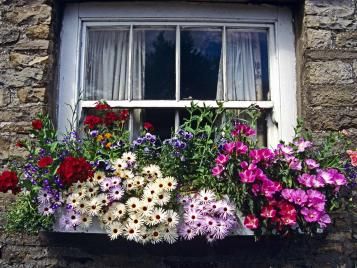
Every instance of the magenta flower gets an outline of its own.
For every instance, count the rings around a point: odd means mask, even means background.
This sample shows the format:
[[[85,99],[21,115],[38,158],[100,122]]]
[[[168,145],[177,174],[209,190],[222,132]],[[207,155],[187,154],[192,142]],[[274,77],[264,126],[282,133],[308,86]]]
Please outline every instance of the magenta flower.
[[[289,168],[293,170],[298,170],[299,172],[302,168],[302,165],[300,160],[294,157],[290,157],[287,159],[289,164]]]
[[[327,214],[323,214],[320,218],[318,222],[319,226],[322,228],[326,228],[328,224],[332,223],[331,222],[331,219],[329,215],[326,213]]]
[[[235,125],[235,129],[232,132],[232,136],[237,136],[241,134],[247,136],[247,137],[255,135],[256,131],[246,124],[238,123]]]
[[[278,144],[277,148],[282,152],[284,156],[289,156],[293,154],[294,153],[293,148],[289,146],[285,146],[284,144]]]
[[[239,154],[246,154],[248,150],[248,147],[242,142],[239,141],[235,143],[236,149],[236,153]]]
[[[306,149],[312,147],[312,143],[310,141],[306,141],[302,138],[299,139],[299,140],[294,143],[298,148],[297,152],[304,152],[305,150]]]
[[[247,169],[249,165],[248,164],[246,161],[242,161],[240,164],[241,168],[243,169]]]
[[[280,183],[275,181],[272,181],[268,179],[266,180],[264,180],[262,186],[261,185],[261,190],[264,195],[265,196],[269,198],[273,196],[274,194],[282,189],[282,187]]]
[[[307,159],[306,158],[305,163],[308,169],[310,169],[310,170],[318,168],[320,166],[315,160],[311,159]]]
[[[269,162],[274,159],[275,154],[269,149],[265,148],[261,149],[250,150],[249,156],[253,162],[254,163],[265,162]]]
[[[282,197],[286,200],[290,202],[293,202],[294,198],[293,200],[293,196],[294,190],[292,189],[285,188],[287,189],[283,189],[281,192]]]
[[[294,191],[293,190],[292,196],[293,202],[298,205],[303,206],[308,200],[308,196],[304,190],[298,189]]]
[[[307,187],[311,187],[316,188],[322,187],[326,184],[324,182],[319,176],[307,174],[308,173],[301,174],[298,178],[299,183]]]
[[[216,177],[221,175],[222,171],[223,173],[224,167],[221,165],[216,165],[212,170],[212,175]]]
[[[257,229],[259,225],[259,221],[257,217],[256,217],[252,214],[245,216],[244,223],[245,227],[249,228],[250,229]]]
[[[235,148],[235,142],[231,142],[224,144],[223,148],[226,153],[231,154],[232,154]]]
[[[276,211],[273,206],[269,205],[267,206],[266,206],[262,208],[261,213],[260,215],[265,218],[274,218],[276,214]]]
[[[308,200],[307,206],[311,208],[311,207],[319,211],[324,211],[325,208],[326,198],[324,194],[316,190],[307,190]]]
[[[300,209],[302,210],[300,211],[307,223],[308,222],[318,222],[321,217],[321,212],[318,211],[314,209],[309,209],[304,207],[304,208]]]
[[[253,183],[255,181],[256,177],[255,172],[252,170],[248,170],[250,169],[246,170],[240,173],[239,174],[241,181],[241,182],[246,183]]]
[[[252,191],[255,196],[257,196],[260,191],[260,185],[258,184],[253,184],[252,187]]]
[[[224,165],[229,161],[229,157],[223,154],[220,154],[215,160],[215,162],[219,165]]]
[[[293,205],[286,202],[281,202],[283,203],[279,204],[279,215],[281,216],[281,220],[284,225],[292,225],[296,224],[296,217],[297,213],[295,208]]]

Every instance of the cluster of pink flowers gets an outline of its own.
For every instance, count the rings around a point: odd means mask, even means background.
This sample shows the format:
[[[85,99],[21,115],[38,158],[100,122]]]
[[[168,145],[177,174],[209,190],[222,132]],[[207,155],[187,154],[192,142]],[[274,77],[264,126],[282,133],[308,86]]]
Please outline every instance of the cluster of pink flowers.
[[[230,178],[238,184],[244,184],[249,197],[255,203],[254,208],[247,212],[244,219],[244,225],[248,228],[256,230],[263,226],[268,230],[274,230],[282,233],[289,229],[301,229],[307,224],[314,224],[320,228],[324,228],[332,221],[326,211],[328,201],[325,192],[337,193],[342,185],[347,185],[347,178],[335,168],[322,168],[316,160],[309,156],[313,143],[302,138],[288,145],[279,144],[275,150],[264,148],[257,149],[249,146],[249,137],[256,133],[245,124],[236,124],[232,133],[232,139],[221,146],[220,152],[215,160],[215,165],[212,170],[212,175],[221,179]],[[230,174],[227,170],[235,170],[236,174]]]
[[[209,190],[202,190],[198,193],[190,196],[184,196],[179,199],[180,202],[183,206],[183,220],[180,224],[179,231],[179,235],[185,239],[190,240],[197,236],[205,236],[208,242],[213,242],[213,241],[225,238],[237,225],[236,214],[236,210],[235,206],[225,199],[219,200],[213,192]]]

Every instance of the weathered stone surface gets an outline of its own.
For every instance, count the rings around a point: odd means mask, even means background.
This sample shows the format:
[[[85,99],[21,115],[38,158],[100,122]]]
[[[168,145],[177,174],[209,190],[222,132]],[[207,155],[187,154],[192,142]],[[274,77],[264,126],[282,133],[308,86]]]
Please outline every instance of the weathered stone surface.
[[[338,0],[340,1],[332,0],[308,0],[310,1],[306,1],[305,8],[305,14],[310,15],[315,15],[333,17],[344,17],[353,15],[355,11],[355,7],[354,2],[353,0]]]
[[[306,35],[306,48],[328,48],[332,46],[332,35],[331,31],[322,30],[308,29],[307,28]]]
[[[43,102],[45,99],[45,95],[46,89],[44,88],[21,88],[17,91],[17,95],[20,101],[20,102],[24,103],[33,102]]]
[[[308,63],[306,67],[306,79],[312,84],[349,84],[353,83],[353,72],[351,64],[338,60],[334,61],[329,61],[323,62],[321,61]]]
[[[19,71],[7,70],[7,72],[2,76],[3,81],[5,81],[8,86],[12,87],[16,87],[35,86],[41,86],[44,84],[42,81],[44,69],[27,67]]]
[[[25,6],[18,7],[13,11],[8,12],[5,14],[5,18],[11,22],[18,24],[27,24],[25,23],[37,24],[41,23],[42,24],[49,24],[51,20],[51,7],[47,5],[23,5]]]
[[[29,38],[34,39],[47,39],[49,34],[49,31],[50,29],[48,25],[34,25],[36,26],[32,26],[27,29],[26,34]]]
[[[12,28],[7,25],[0,25],[0,45],[8,45],[14,43],[18,41],[20,36],[20,32],[17,30]]]
[[[28,50],[47,50],[49,47],[49,41],[47,40],[32,40],[34,41],[27,40],[23,40],[19,42],[18,42],[15,47],[15,51]]]
[[[337,47],[353,49],[357,49],[357,32],[343,32],[345,33],[341,33],[337,34],[336,39],[336,45]]]
[[[48,56],[43,56],[29,55],[20,53],[12,52],[10,55],[9,59],[11,63],[15,66],[20,66],[18,65],[25,66],[32,66],[36,64],[46,64],[48,59]]]
[[[338,85],[331,87],[322,86],[314,87],[309,87],[309,93],[307,97],[310,105],[315,106],[326,106],[324,107],[333,106],[339,107],[346,106],[357,106],[357,87],[354,83],[350,85]]]
[[[354,60],[353,63],[353,68],[356,79],[357,77],[357,60]]]
[[[330,16],[331,17],[313,16],[306,16],[305,19],[305,23],[307,27],[310,27],[324,29],[331,29],[336,30],[351,29],[353,30],[357,28],[357,26],[352,18],[351,19],[347,19],[338,17],[334,17]]]

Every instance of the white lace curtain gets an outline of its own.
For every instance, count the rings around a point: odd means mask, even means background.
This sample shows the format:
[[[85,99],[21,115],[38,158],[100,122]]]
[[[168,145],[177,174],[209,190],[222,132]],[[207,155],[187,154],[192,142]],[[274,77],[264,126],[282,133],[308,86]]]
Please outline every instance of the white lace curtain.
[[[129,32],[124,30],[89,30],[86,60],[85,99],[90,100],[106,99],[109,100],[121,100],[128,99],[128,42]],[[241,32],[227,30],[227,66],[226,70],[227,76],[227,96],[226,100],[263,100],[261,70],[261,63],[259,33],[249,32]],[[132,98],[138,100],[143,99],[145,87],[145,31],[134,31],[133,58],[132,67]],[[217,91],[217,100],[224,100],[223,83],[223,62],[221,57],[218,80]]]

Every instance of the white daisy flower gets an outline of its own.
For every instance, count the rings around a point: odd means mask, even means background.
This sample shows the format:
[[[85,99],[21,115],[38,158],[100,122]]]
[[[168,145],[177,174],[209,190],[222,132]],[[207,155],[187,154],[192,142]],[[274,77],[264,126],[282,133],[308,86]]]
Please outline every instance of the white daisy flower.
[[[174,228],[164,227],[162,231],[162,236],[164,241],[170,244],[171,244],[175,243],[178,239],[178,234],[176,228]]]
[[[215,212],[219,214],[225,219],[230,216],[234,216],[236,212],[235,207],[234,205],[229,203],[226,201],[221,200],[217,202],[216,203],[217,207],[215,210]]]
[[[48,203],[51,199],[53,196],[49,192],[44,190],[40,190],[38,194],[37,200],[38,198],[39,203],[43,204],[44,203]]]
[[[38,210],[40,214],[47,216],[54,214],[54,212],[55,212],[53,208],[52,208],[50,203],[43,203],[38,206]]]
[[[135,197],[132,197],[128,199],[126,203],[126,206],[129,212],[135,212],[139,210],[140,199],[139,201],[139,199]]]
[[[134,153],[130,152],[126,152],[125,154],[124,152],[121,158],[123,160],[129,162],[135,162],[136,160],[136,155]]]
[[[161,192],[163,193],[159,193],[157,197],[157,203],[159,206],[163,206],[169,203],[169,202],[171,198],[171,197],[170,193],[166,192]]]
[[[198,221],[201,221],[202,217],[202,215],[201,215],[195,210],[188,210],[184,215],[184,220],[186,223],[193,224]]]
[[[182,225],[179,230],[179,235],[185,239],[186,240],[190,240],[194,238],[197,234],[193,228],[191,226],[187,225]]]
[[[116,159],[118,160],[112,161],[112,166],[115,168],[116,172],[120,172],[126,169],[128,165],[127,164],[125,160],[121,159]]]
[[[143,220],[142,216],[141,216],[138,214],[132,214],[129,216],[128,223],[131,224],[136,225],[140,227],[144,224],[144,220]]]
[[[79,214],[78,214],[73,211],[74,212],[70,212],[68,215],[69,220],[70,219],[72,226],[76,226],[80,224],[80,219],[81,219]]]
[[[157,185],[153,183],[149,183],[144,189],[144,192],[143,190],[144,197],[151,197],[155,199],[156,199],[158,194],[162,192],[159,188],[158,185]]]
[[[141,226],[140,231],[140,239],[137,241],[143,245],[148,244],[146,243],[150,242],[150,234],[145,226]]]
[[[167,212],[161,208],[154,208],[150,214],[150,216],[152,219],[151,225],[152,224],[154,225],[165,222],[167,218]]]
[[[120,235],[122,234],[123,228],[122,224],[118,222],[114,222],[107,227],[108,234],[111,240],[117,239],[119,236]]]
[[[162,174],[160,170],[159,166],[155,165],[149,165],[151,166],[144,167],[142,173],[149,181],[151,181],[157,178],[161,178],[162,176]]]
[[[86,194],[85,190],[87,190],[83,187],[80,189],[78,189],[72,192],[72,194],[77,194],[81,200],[82,199],[85,198]]]
[[[145,182],[144,178],[140,176],[136,176],[136,178],[135,176],[133,180],[134,184],[134,187],[137,188],[142,188],[144,186],[144,182]]]
[[[110,187],[112,186],[111,183],[111,179],[109,178],[105,178],[104,180],[100,182],[100,189],[102,192],[106,192],[109,191]]]
[[[110,208],[110,210],[113,215],[115,219],[120,219],[125,216],[126,211],[126,207],[125,204],[121,203],[117,203],[113,204]]]
[[[79,202],[82,198],[77,194],[72,194],[68,196],[66,200],[66,204],[69,205],[74,208],[75,207],[76,207]]]
[[[83,183],[79,181],[76,182],[72,184],[72,185],[75,190],[77,190],[85,188],[85,183]]]
[[[124,170],[122,176],[122,178],[126,180],[131,179],[135,178],[134,177],[134,175],[132,171],[128,170]]]
[[[75,208],[75,210],[79,212],[80,214],[84,214],[88,213],[87,206],[88,200],[86,199],[82,199],[80,200],[79,200]]]
[[[150,203],[144,200],[141,200],[139,206],[138,213],[142,215],[147,217],[150,216],[151,213],[154,207],[154,204],[152,203]]]
[[[179,216],[175,211],[171,210],[167,210],[167,214],[166,223],[169,227],[176,227],[179,222]]]
[[[100,194],[96,197],[99,201],[101,203],[102,207],[109,205],[110,200],[109,199],[108,195],[103,193],[101,194]]]
[[[133,180],[129,179],[130,180],[125,180],[123,184],[124,188],[128,191],[134,190],[135,189],[134,184],[135,186],[135,182]]]
[[[153,184],[160,190],[163,191],[167,190],[166,189],[165,185],[166,187],[165,179],[163,178],[159,178],[155,180]]]
[[[99,215],[102,207],[102,203],[96,198],[92,198],[87,204],[87,210],[89,215],[94,216]]]
[[[120,185],[121,181],[122,180],[118,177],[113,177],[109,180],[111,180],[111,187],[117,186]]]
[[[140,241],[140,231],[141,231],[139,226],[132,224],[128,224],[128,223],[124,225],[123,232],[124,238],[125,236],[128,240],[139,241]]]
[[[104,214],[101,218],[103,223],[106,225],[111,225],[115,219],[115,218],[112,211],[109,210],[109,211]]]
[[[177,186],[177,180],[173,177],[166,177],[164,180],[165,185],[164,188],[165,190],[170,191],[175,190]]]
[[[206,204],[210,202],[216,201],[216,196],[214,192],[210,190],[204,189],[199,192],[199,199],[202,203]]]
[[[152,244],[156,244],[161,242],[163,240],[163,236],[162,231],[160,228],[153,228],[150,233],[150,241]]]
[[[146,196],[144,195],[141,200],[143,202],[144,202],[152,207],[157,204],[156,201],[158,200],[155,198],[150,196]]]
[[[81,214],[80,219],[79,227],[83,229],[88,229],[92,223],[92,217],[86,215],[82,215]]]
[[[99,171],[95,172],[93,177],[94,179],[97,183],[98,184],[100,184],[105,178],[105,173],[102,171]]]
[[[86,197],[90,197],[89,198],[96,196],[98,194],[99,188],[98,186],[93,186],[89,184],[86,184],[86,189],[85,193]]]
[[[89,177],[86,181],[86,185],[94,186],[98,185],[98,181],[95,180],[94,177]]]

